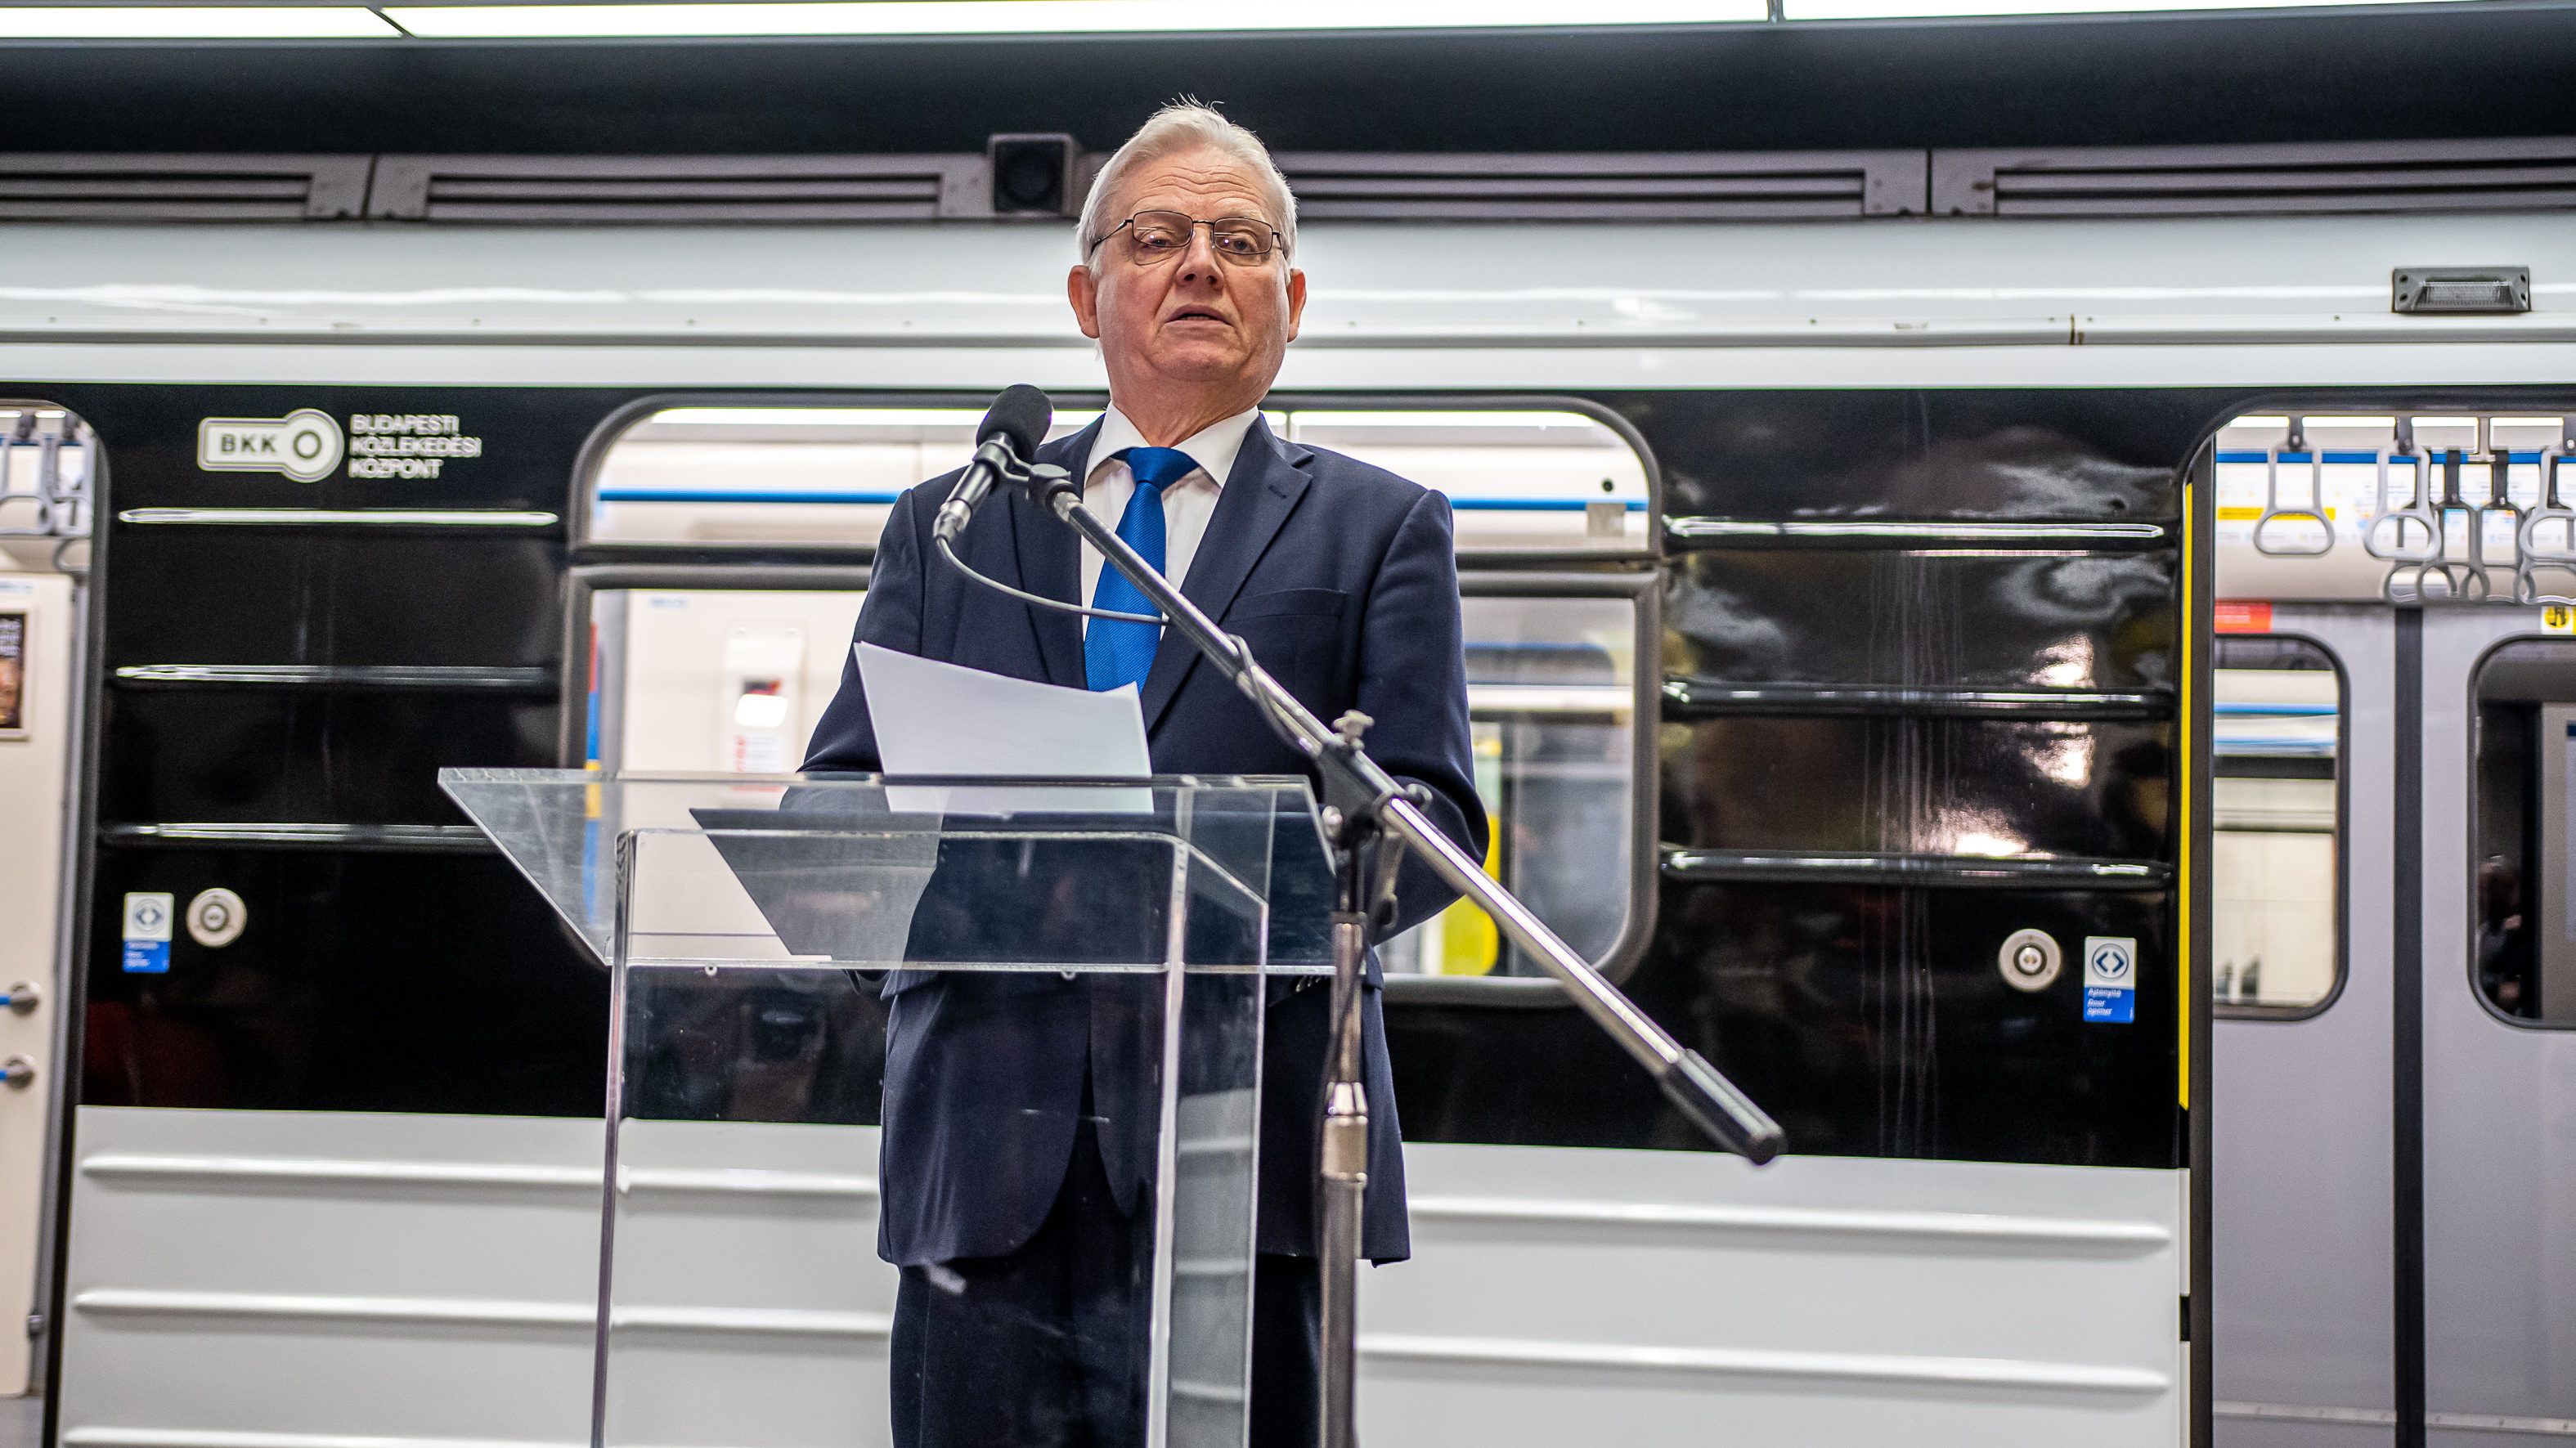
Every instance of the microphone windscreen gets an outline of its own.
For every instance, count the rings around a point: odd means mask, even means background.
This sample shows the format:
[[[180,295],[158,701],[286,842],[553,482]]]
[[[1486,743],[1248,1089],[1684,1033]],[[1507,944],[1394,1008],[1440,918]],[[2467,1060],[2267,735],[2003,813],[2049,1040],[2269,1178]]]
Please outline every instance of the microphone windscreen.
[[[1021,384],[1005,389],[997,398],[980,425],[977,435],[979,445],[998,436],[1007,439],[1015,454],[1025,460],[1043,439],[1052,422],[1052,403],[1046,393],[1032,386]]]

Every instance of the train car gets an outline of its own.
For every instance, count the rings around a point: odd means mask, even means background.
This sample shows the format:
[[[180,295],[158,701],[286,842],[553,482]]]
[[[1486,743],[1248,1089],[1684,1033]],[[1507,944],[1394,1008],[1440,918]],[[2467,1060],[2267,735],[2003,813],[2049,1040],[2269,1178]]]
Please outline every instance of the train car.
[[[2486,466],[2540,531],[2576,399],[2575,240],[2555,216],[2430,215],[1311,222],[1300,241],[1315,300],[1269,409],[1283,434],[1379,461],[1447,493],[1456,512],[1478,758],[1499,876],[1784,1124],[1791,1153],[1764,1169],[1708,1152],[1630,1063],[1464,909],[1389,947],[1387,1009],[1413,1188],[1416,1260],[1365,1279],[1363,1421],[1389,1443],[2270,1444],[2561,1431],[2576,1414],[2576,1263],[2546,1229],[2571,1171],[2552,880],[2565,878],[2555,625],[2501,567],[2480,593],[2453,556]],[[437,790],[444,765],[764,775],[791,768],[834,683],[890,496],[960,457],[983,400],[1012,381],[1049,388],[1066,426],[1105,400],[1097,359],[1060,315],[1067,226],[931,219],[793,228],[550,224],[18,226],[0,312],[0,389],[23,437],[52,439],[41,543],[10,555],[44,597],[26,730],[71,766],[63,827],[32,793],[11,827],[64,865],[67,974],[15,1108],[64,1102],[39,1308],[51,1441],[109,1448],[317,1448],[586,1442],[599,1275],[604,974]],[[890,1273],[873,1257],[874,1004],[753,1011],[732,1028],[766,1070],[657,1124],[689,1167],[622,1186],[656,1253],[664,1443],[876,1442]],[[2392,312],[2393,273],[2507,258],[2540,279],[2508,315]]]

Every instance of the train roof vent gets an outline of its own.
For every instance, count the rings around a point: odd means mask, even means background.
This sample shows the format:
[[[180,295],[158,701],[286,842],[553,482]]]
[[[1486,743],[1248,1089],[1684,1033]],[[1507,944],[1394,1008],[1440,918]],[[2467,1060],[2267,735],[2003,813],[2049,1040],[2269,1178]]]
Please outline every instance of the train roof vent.
[[[1460,154],[1284,153],[1276,157],[1297,196],[1300,218],[1406,220],[1756,220],[1922,214],[1926,195],[1925,154],[1914,150],[1877,152]]]
[[[379,158],[366,214],[380,219],[472,223],[737,223],[907,221],[993,215],[983,155],[705,156],[701,157],[390,155]]]
[[[340,219],[360,214],[367,191],[371,158],[361,155],[208,155],[0,153],[0,221],[181,222],[210,221],[294,221]]]
[[[1931,206],[1934,215],[2077,216],[2213,215],[2554,209],[2576,207],[2576,137],[2489,140],[2147,148],[2078,148],[2051,150],[1941,150],[1931,156]]]

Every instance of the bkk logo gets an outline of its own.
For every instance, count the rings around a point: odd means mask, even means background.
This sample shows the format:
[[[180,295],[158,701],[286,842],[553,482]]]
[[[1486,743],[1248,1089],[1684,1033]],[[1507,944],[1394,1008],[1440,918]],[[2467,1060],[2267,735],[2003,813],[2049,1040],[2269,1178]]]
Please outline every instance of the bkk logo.
[[[336,419],[315,409],[300,409],[278,419],[206,418],[199,424],[197,466],[207,471],[255,471],[280,473],[299,482],[315,482],[332,474],[340,465],[347,452],[345,434]]]

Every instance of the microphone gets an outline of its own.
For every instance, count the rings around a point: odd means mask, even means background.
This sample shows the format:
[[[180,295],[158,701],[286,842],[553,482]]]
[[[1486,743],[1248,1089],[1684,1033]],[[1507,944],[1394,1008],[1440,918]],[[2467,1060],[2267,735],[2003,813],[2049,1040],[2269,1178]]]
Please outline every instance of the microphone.
[[[934,543],[950,543],[962,532],[996,480],[1005,480],[1025,467],[1025,460],[1042,440],[1052,421],[1052,403],[1045,393],[1022,383],[1001,392],[978,428],[978,447],[966,470],[936,514],[933,527]]]

